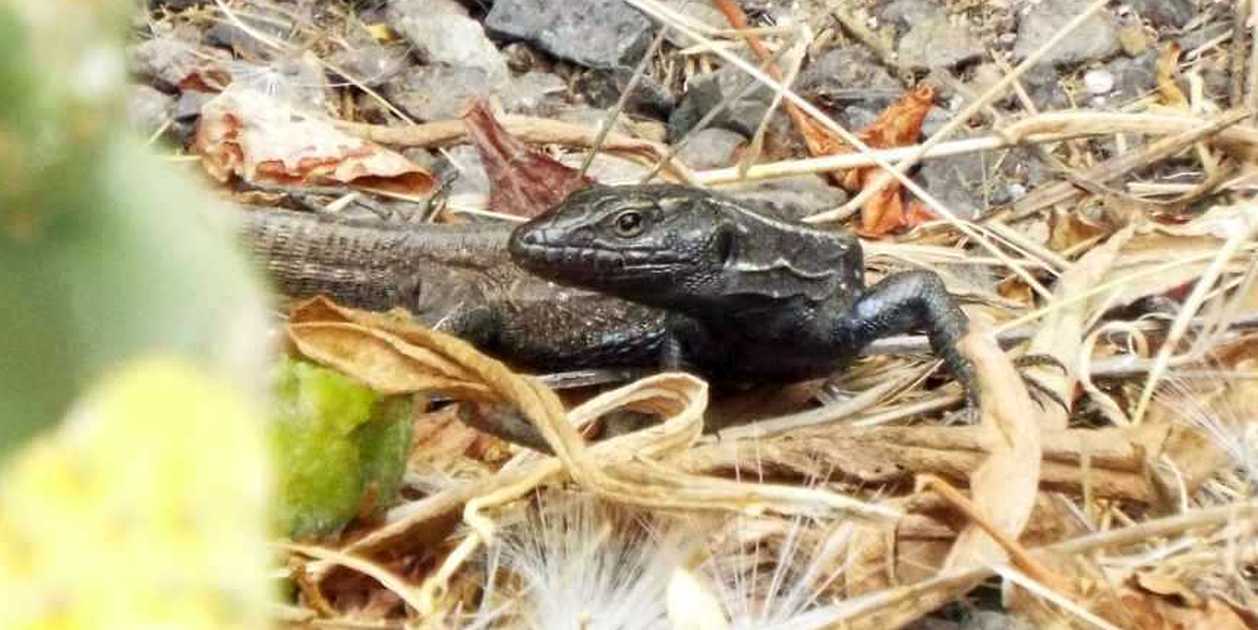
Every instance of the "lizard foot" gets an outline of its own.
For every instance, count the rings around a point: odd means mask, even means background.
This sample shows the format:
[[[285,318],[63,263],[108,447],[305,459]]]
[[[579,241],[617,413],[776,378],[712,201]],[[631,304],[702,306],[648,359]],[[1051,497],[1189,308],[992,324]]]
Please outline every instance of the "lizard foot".
[[[1043,409],[1045,398],[1056,404],[1068,414],[1070,409],[1067,403],[1051,388],[1039,380],[1021,371],[1019,373],[1033,400]],[[1012,360],[1014,365],[1018,369],[1036,366],[1049,367],[1059,370],[1063,375],[1068,374],[1067,368],[1053,356],[1046,354],[1031,354],[1020,356]]]

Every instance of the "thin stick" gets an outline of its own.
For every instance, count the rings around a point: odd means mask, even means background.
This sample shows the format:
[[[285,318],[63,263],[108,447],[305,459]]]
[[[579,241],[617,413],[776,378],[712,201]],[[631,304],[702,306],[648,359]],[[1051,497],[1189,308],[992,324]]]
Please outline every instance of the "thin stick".
[[[1240,247],[1258,234],[1258,211],[1252,209],[1247,215],[1241,215],[1248,223],[1225,242],[1197,282],[1186,300],[1167,337],[1160,348],[1132,418],[1133,424],[1140,424],[1152,398],[1155,387],[1165,371],[1175,347],[1187,329],[1190,321],[1196,312],[1200,309],[1212,287],[1223,272],[1225,266]]]
[[[590,149],[578,170],[578,177],[582,177],[587,172],[605,139],[610,132],[623,109],[646,72],[651,60],[659,49],[666,36],[668,26],[662,26],[657,33],[650,46],[642,58],[615,105],[596,136]]]

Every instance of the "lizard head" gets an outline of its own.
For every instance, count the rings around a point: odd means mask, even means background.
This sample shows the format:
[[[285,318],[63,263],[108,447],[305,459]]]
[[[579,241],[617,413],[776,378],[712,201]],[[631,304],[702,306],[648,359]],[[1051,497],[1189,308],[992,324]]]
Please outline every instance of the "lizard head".
[[[667,184],[612,187],[596,186],[575,192],[558,205],[514,230],[508,248],[515,263],[538,275],[563,284],[610,293],[647,304],[672,306],[719,291],[722,271],[733,252],[737,227],[721,209],[711,192]]]

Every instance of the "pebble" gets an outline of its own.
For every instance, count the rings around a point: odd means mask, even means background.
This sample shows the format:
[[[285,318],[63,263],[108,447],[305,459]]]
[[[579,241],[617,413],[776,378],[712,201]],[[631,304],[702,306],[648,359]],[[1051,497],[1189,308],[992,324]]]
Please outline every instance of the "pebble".
[[[385,96],[411,116],[421,121],[430,121],[454,118],[460,115],[472,99],[479,97],[488,97],[494,92],[494,83],[486,71],[480,68],[457,67],[438,64],[415,68],[402,74],[400,78],[381,86]]]
[[[127,117],[129,125],[133,130],[147,137],[169,122],[173,116],[177,98],[140,83],[129,86],[127,97]]]
[[[950,67],[980,58],[983,53],[983,45],[964,25],[953,23],[947,13],[941,10],[934,10],[912,24],[909,30],[899,41],[898,52],[900,64],[914,68],[923,69],[939,67]]]
[[[1184,26],[1198,14],[1194,0],[1127,0],[1126,4],[1156,26],[1163,27],[1180,28]]]
[[[749,77],[737,68],[727,67],[717,71],[698,76],[691,81],[679,104],[669,118],[669,136],[675,139],[685,134],[703,117],[730,96],[742,93]],[[713,119],[709,126],[726,128],[748,136],[752,135],[769,108],[773,96],[768,87],[758,85],[741,97],[735,99],[719,114]]]
[[[470,17],[462,6],[453,0],[391,0],[387,15],[393,29],[401,34],[414,46],[422,51],[429,64],[443,64],[451,67],[477,69],[482,71],[491,84],[500,85],[509,77],[506,61],[496,47],[488,38],[480,22]]]
[[[1119,52],[1118,29],[1112,15],[1108,10],[1102,9],[1093,15],[1043,56],[1041,63],[1047,64],[1064,65],[1107,58]],[[1018,39],[1013,52],[1015,58],[1022,59],[1034,52],[1055,35],[1059,30],[1083,11],[1090,4],[1089,0],[1045,0],[1023,17],[1018,30]]]
[[[1088,92],[1093,95],[1102,95],[1110,93],[1115,88],[1115,76],[1109,71],[1105,69],[1094,69],[1086,72],[1083,78],[1084,84]]]
[[[699,170],[723,167],[733,164],[736,151],[747,142],[746,136],[726,129],[709,127],[692,134],[676,156],[691,169]]]
[[[485,26],[492,34],[511,40],[525,40],[554,55],[587,67],[607,69],[634,65],[646,51],[654,35],[655,26],[649,19],[620,0],[496,0],[485,20]]]

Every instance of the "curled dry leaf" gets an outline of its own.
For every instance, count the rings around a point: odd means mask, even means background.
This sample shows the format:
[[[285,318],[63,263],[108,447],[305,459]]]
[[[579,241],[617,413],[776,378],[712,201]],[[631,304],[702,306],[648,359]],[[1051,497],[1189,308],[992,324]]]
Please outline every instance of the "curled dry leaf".
[[[1182,50],[1179,44],[1175,42],[1169,42],[1160,52],[1156,65],[1156,82],[1158,94],[1163,104],[1170,107],[1185,110],[1189,109],[1188,99],[1176,83],[1175,77],[1178,73],[1178,63]]]
[[[204,105],[193,146],[207,172],[218,181],[227,182],[233,175],[255,185],[304,186],[348,185],[406,195],[420,195],[431,190],[435,181],[432,175],[399,154],[338,130],[332,123],[294,109],[286,103],[256,90],[233,86]]]
[[[491,183],[490,209],[495,212],[527,217],[535,216],[557,204],[573,192],[591,185],[594,181],[526,144],[513,136],[497,121],[484,100],[478,98],[463,116],[468,133],[482,159]]]

